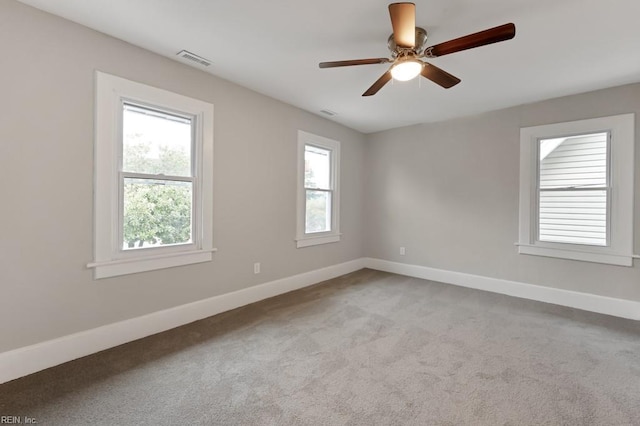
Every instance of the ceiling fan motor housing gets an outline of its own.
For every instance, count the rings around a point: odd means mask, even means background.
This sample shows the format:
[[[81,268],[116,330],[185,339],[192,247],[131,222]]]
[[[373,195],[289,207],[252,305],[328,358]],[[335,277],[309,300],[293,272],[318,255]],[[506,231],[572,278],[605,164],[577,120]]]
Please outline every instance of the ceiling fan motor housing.
[[[418,55],[421,55],[425,48],[428,37],[427,31],[420,27],[415,27],[415,48],[410,49]],[[388,39],[388,47],[391,53],[392,57],[397,57],[401,51],[407,50],[406,48],[402,48],[398,47],[396,43],[394,38],[394,34],[391,34]]]

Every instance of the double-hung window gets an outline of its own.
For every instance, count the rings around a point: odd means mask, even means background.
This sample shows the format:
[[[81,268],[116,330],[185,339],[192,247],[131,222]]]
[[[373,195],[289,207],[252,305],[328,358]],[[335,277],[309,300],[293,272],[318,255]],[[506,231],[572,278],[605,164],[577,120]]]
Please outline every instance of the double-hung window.
[[[339,164],[340,146],[339,142],[305,132],[299,130],[298,139],[298,196],[297,247],[301,247],[336,242],[340,240],[339,224]]]
[[[122,153],[118,157],[119,180],[118,232],[119,244],[124,251],[148,248],[178,246],[193,248],[197,224],[196,216],[198,199],[195,195],[196,183],[194,166],[195,162],[194,117],[166,111],[125,100],[122,104]]]
[[[213,106],[205,102],[99,72],[96,78],[95,208],[95,261],[88,266],[95,268],[95,278],[101,278],[207,261],[212,259],[212,193]]]
[[[538,167],[537,204],[538,222],[537,236],[539,241],[597,246],[607,246],[609,238],[607,218],[610,196],[609,156],[610,132],[600,132],[548,139],[540,139],[538,143]]]
[[[633,178],[634,114],[626,114],[617,116],[525,128],[521,129],[520,226],[519,253],[631,266],[633,257]]]

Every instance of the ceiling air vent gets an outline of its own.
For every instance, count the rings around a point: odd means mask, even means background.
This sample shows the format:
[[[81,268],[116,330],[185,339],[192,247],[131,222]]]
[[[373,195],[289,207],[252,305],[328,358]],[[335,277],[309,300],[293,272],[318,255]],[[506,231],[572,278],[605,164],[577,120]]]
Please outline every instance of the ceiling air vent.
[[[324,109],[320,111],[320,112],[328,116],[333,116],[337,115],[337,113],[333,111],[326,109]]]
[[[199,64],[205,66],[209,66],[213,63],[212,62],[191,52],[184,50],[183,50],[176,54],[182,58]]]

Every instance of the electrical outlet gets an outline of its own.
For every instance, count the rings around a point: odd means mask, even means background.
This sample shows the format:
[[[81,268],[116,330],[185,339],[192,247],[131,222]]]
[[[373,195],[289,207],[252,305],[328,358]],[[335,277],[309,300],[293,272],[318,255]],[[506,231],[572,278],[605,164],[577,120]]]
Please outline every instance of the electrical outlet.
[[[400,255],[404,256],[406,253],[405,247],[400,247]]]
[[[261,270],[261,265],[258,261],[257,263],[254,263],[254,274],[259,274]]]

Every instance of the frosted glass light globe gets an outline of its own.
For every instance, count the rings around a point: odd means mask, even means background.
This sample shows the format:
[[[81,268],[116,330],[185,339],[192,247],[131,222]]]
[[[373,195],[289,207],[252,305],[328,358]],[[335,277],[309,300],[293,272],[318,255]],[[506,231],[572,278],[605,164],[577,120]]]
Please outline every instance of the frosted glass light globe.
[[[393,78],[399,81],[407,81],[412,79],[419,75],[422,69],[422,64],[418,61],[409,60],[397,64],[391,69],[391,73]]]

